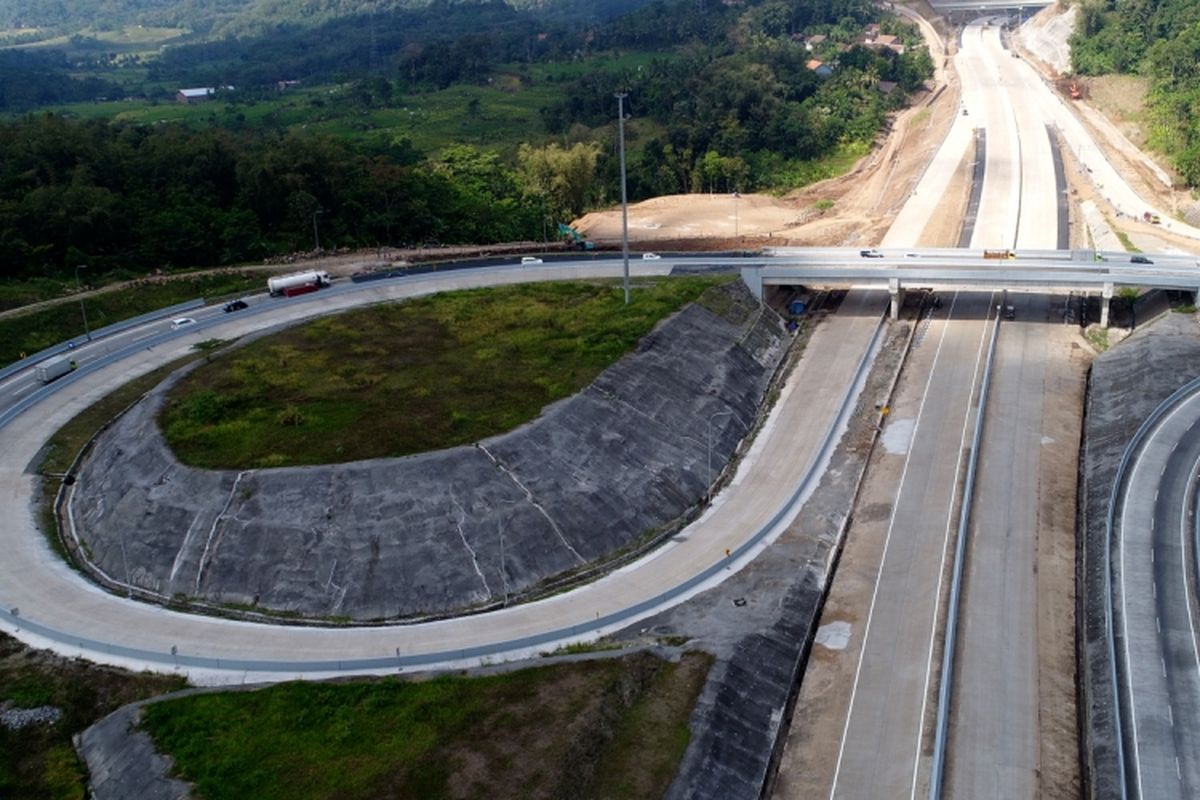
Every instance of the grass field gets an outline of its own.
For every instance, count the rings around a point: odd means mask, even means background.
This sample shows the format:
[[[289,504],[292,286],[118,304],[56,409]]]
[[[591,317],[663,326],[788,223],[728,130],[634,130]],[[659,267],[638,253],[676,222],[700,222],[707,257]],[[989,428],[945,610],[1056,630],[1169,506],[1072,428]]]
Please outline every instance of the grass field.
[[[84,304],[90,329],[95,329],[178,303],[198,298],[212,299],[262,289],[266,284],[262,275],[248,272],[228,272],[174,278],[170,280],[146,279],[137,285],[84,297]],[[68,302],[0,319],[0,367],[19,360],[22,353],[31,354],[84,333],[83,313],[78,302]]]
[[[13,800],[20,798],[44,800],[82,800],[86,795],[86,774],[72,747],[71,737],[120,706],[139,699],[183,688],[183,678],[133,673],[58,657],[42,651],[30,650],[5,634],[0,634],[0,704],[9,703],[20,709],[53,706],[62,712],[61,720],[52,725],[37,725],[14,731],[0,725],[0,797]]]
[[[689,739],[688,720],[712,661],[708,655],[692,653],[673,664],[646,654],[533,668],[501,675],[475,678],[444,677],[418,683],[394,679],[340,684],[292,683],[250,693],[203,694],[156,703],[145,708],[145,724],[160,749],[173,756],[178,773],[208,800],[241,798],[302,800],[394,797],[445,798],[638,798],[661,797],[676,770]]]
[[[561,98],[563,83],[595,70],[635,70],[664,55],[650,52],[602,53],[585,61],[556,64],[510,65],[499,67],[488,85],[458,85],[443,90],[396,97],[385,108],[365,107],[355,100],[352,85],[303,86],[254,102],[226,102],[219,98],[212,102],[190,105],[144,100],[68,104],[57,109],[63,113],[85,119],[102,118],[145,124],[171,122],[271,129],[307,130],[340,138],[380,144],[407,137],[418,150],[431,154],[450,144],[463,143],[510,152],[523,142],[539,143],[546,137],[539,110]]]
[[[626,352],[659,321],[728,276],[640,279],[630,306],[623,306],[620,285],[610,281],[537,284],[446,293],[397,304],[375,306],[320,320],[256,341],[197,369],[175,387],[163,410],[162,424],[168,441],[183,462],[199,467],[240,469],[340,462],[379,457],[393,457],[470,443],[511,429],[537,416],[545,405],[577,392]]]

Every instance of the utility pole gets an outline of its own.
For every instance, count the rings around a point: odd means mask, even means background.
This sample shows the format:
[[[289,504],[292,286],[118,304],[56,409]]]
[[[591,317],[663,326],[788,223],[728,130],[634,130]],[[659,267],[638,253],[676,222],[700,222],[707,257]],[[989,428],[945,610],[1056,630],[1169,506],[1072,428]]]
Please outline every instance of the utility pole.
[[[75,275],[77,282],[77,290],[79,294],[79,301],[85,329],[85,334],[87,341],[91,340],[90,332],[87,319],[79,272],[80,269],[87,268],[87,265],[77,265],[75,268]]]
[[[313,212],[312,216],[314,239],[314,250],[319,253],[320,249],[317,217],[323,213],[323,209],[318,209]]]
[[[626,174],[623,101],[627,96],[627,92],[619,92],[614,95],[618,101],[618,108],[620,167],[621,201],[622,205],[622,247],[624,271],[624,301],[627,306],[630,300],[629,256]]]

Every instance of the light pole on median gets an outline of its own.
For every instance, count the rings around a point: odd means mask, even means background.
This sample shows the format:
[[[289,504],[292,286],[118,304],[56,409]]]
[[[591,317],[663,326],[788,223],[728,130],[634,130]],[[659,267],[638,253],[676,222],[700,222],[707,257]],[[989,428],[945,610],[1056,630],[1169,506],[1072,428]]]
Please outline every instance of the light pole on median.
[[[85,329],[86,340],[90,341],[90,330],[88,324],[83,296],[79,270],[87,267],[87,265],[77,265],[75,268],[75,275],[77,283],[77,290],[79,294],[79,301]]]
[[[712,426],[714,419],[720,416],[732,416],[733,410],[727,410],[715,412],[708,418],[707,433],[707,472],[706,497],[710,494],[711,490],[712,480],[711,453],[712,453]]]
[[[628,96],[628,92],[619,92],[614,95],[618,101],[619,158],[620,164],[620,174],[622,213],[622,240],[624,301],[627,306],[630,301],[629,262],[628,221],[627,207],[626,168],[623,101]]]
[[[739,226],[738,203],[741,194],[735,190],[732,195],[734,200],[735,220],[735,240],[739,235]]]

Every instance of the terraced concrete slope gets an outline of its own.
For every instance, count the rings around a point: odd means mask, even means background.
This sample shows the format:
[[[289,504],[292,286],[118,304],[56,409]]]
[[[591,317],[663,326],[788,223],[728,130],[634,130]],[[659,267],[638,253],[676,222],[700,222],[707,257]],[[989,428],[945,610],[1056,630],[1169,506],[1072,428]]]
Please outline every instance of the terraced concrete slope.
[[[756,302],[740,282],[723,289],[729,294],[720,316],[696,304],[687,307],[662,324],[579,395],[547,408],[537,420],[512,432],[469,446],[399,459],[372,460],[333,466],[235,471],[198,470],[178,463],[165,444],[154,420],[173,379],[156,389],[101,435],[83,464],[68,502],[69,521],[94,567],[112,581],[169,598],[178,596],[307,616],[374,620],[449,613],[508,600],[557,575],[596,562],[689,515],[708,489],[710,416],[729,410],[711,425],[711,473],[718,474],[751,425],[788,340],[779,317]]]

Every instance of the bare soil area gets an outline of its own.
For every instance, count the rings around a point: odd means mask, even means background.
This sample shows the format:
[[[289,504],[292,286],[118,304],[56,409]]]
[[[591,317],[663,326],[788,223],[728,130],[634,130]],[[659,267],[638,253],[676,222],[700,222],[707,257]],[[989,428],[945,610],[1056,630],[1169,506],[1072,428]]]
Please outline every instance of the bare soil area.
[[[945,90],[927,93],[912,107],[896,115],[890,130],[873,152],[859,161],[846,175],[801,188],[780,197],[762,194],[722,195],[691,194],[660,197],[629,205],[629,237],[636,249],[714,249],[774,246],[833,246],[877,244],[921,176],[929,157],[943,139],[957,108],[957,82],[952,78]],[[573,225],[588,237],[602,244],[621,240],[621,210],[617,208],[586,214]],[[934,61],[940,64],[944,55],[938,50]]]
[[[1144,117],[1146,96],[1149,90],[1149,79],[1141,76],[1127,75],[1109,75],[1085,79],[1088,92],[1087,101],[1091,106],[1102,113],[1134,144],[1140,147],[1145,146],[1147,138]]]
[[[1039,725],[1040,798],[1077,798],[1081,793],[1075,678],[1075,595],[1077,459],[1081,434],[1080,425],[1091,351],[1081,345],[1077,326],[1062,326],[1049,353],[1051,362],[1045,370],[1042,441],[1056,446],[1043,448],[1039,463],[1037,546],[1037,632]]]

